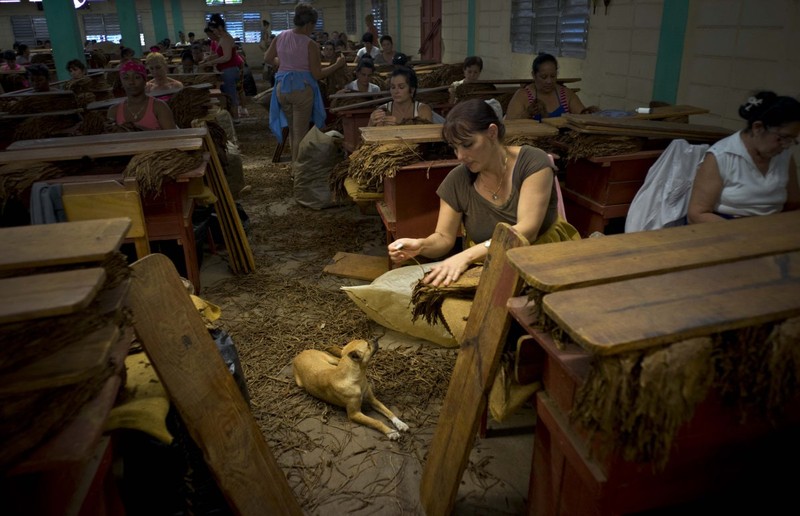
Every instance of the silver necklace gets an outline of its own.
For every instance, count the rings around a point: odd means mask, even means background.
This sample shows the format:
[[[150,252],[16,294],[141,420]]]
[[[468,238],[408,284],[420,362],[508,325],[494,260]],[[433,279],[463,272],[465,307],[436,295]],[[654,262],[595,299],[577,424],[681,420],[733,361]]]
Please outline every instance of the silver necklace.
[[[497,201],[499,198],[499,192],[503,185],[505,177],[507,173],[506,168],[508,157],[507,152],[503,159],[502,173],[501,180],[496,190],[492,192],[484,186],[484,189],[491,194],[492,200]]]

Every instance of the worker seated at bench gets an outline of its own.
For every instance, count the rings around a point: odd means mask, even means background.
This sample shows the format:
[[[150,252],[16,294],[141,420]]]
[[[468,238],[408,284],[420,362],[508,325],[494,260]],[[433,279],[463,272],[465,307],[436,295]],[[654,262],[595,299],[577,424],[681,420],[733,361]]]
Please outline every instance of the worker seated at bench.
[[[770,91],[761,91],[747,100],[739,109],[739,115],[747,121],[746,128],[718,142],[709,148],[696,173],[688,206],[688,223],[710,222],[747,216],[766,215],[800,208],[800,194],[797,165],[793,157],[792,147],[797,144],[800,133],[800,102],[792,97],[780,96]]]
[[[177,80],[170,78],[167,74],[169,70],[166,59],[161,53],[155,52],[151,52],[146,56],[145,64],[152,77],[146,84],[145,93],[149,93],[155,91],[171,90],[183,88],[183,83]]]
[[[554,56],[541,52],[534,60],[532,64],[532,75],[534,82],[517,90],[508,105],[506,119],[532,119],[541,121],[542,118],[558,117],[566,113],[592,113],[600,110],[595,106],[585,107],[575,92],[569,88],[557,83],[558,62]]]
[[[109,122],[115,126],[112,131],[144,130],[177,129],[170,107],[163,101],[145,94],[145,86],[147,73],[144,65],[134,59],[121,65],[119,75],[126,94],[125,100],[109,108],[107,115]]]
[[[399,125],[419,119],[431,123],[434,118],[433,111],[429,105],[415,100],[418,84],[416,73],[410,68],[399,66],[392,72],[390,79],[390,90],[392,101],[381,105],[371,113],[368,125],[373,126]]]
[[[488,254],[492,234],[499,221],[510,224],[532,243],[556,242],[579,238],[577,230],[559,216],[553,164],[547,154],[540,149],[529,146],[508,146],[503,143],[505,127],[494,108],[481,99],[470,99],[458,104],[449,112],[442,130],[444,138],[454,149],[457,158],[462,164],[450,171],[437,190],[440,201],[439,214],[435,232],[425,238],[401,238],[388,245],[388,253],[393,262],[399,263],[419,255],[431,258],[444,257],[453,247],[463,222],[469,241],[477,243],[433,266],[423,281],[434,286],[447,286],[456,281],[471,265],[484,260]]]
[[[51,91],[50,84],[50,70],[43,64],[38,63],[36,64],[27,65],[27,70],[30,78],[30,82],[34,92],[43,93]]]

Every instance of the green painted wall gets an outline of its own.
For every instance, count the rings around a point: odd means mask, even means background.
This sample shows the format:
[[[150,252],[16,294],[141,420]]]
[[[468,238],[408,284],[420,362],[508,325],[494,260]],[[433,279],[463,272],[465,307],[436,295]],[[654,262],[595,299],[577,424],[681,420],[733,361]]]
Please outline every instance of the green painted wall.
[[[684,43],[689,7],[689,0],[665,0],[663,6],[662,19],[654,82],[652,99],[676,104],[683,55]]]

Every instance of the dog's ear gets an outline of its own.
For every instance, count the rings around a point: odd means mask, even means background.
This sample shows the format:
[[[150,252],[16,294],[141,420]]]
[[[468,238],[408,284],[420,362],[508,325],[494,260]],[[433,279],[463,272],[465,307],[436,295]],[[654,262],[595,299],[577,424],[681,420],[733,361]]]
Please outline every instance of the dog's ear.
[[[349,358],[355,362],[360,362],[362,361],[362,357],[363,355],[361,351],[357,350],[353,350],[348,353]]]

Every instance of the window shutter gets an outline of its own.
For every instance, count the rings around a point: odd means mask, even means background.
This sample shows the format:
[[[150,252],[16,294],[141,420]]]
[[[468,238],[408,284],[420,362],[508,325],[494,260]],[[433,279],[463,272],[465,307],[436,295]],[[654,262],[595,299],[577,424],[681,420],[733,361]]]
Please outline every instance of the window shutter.
[[[14,35],[14,40],[23,43],[30,45],[35,44],[35,32],[31,20],[29,16],[11,16],[12,31]]]
[[[281,10],[270,10],[271,23],[270,27],[272,31],[277,32],[293,28],[293,21],[294,15],[293,11]]]
[[[512,14],[510,32],[512,51],[519,53],[533,53],[533,48],[532,39],[533,21],[532,0],[513,0],[512,5]]]
[[[44,41],[50,39],[49,32],[47,25],[46,17],[42,16],[30,16],[33,28],[35,40],[38,40]],[[33,42],[35,45],[35,41]]]
[[[105,34],[105,41],[112,41],[118,44],[122,38],[120,25],[118,15],[114,14],[104,14]]]
[[[544,52],[559,56],[557,40],[559,13],[559,4],[558,0],[534,0],[535,11],[533,21],[531,40],[533,51],[537,53]]]
[[[85,39],[90,40],[105,41],[105,28],[102,15],[89,14],[85,14],[82,16],[84,27]]]
[[[225,29],[232,35],[234,39],[244,40],[244,25],[242,12],[238,11],[226,11],[223,15],[225,22]]]
[[[559,56],[585,57],[589,19],[589,0],[512,0],[512,17],[510,22],[512,51],[520,53],[535,53],[544,52]]]
[[[356,9],[355,0],[346,0],[345,9],[345,29],[346,33],[352,36],[357,30],[356,15]]]
[[[563,7],[559,21],[558,34],[560,42],[560,55],[575,57],[585,57],[586,53],[588,28],[589,24],[589,2],[586,0],[562,0]]]
[[[315,25],[315,30],[319,31],[323,31],[324,29],[324,21],[323,10],[321,9],[317,9],[318,17],[318,19]]]
[[[261,20],[261,16],[259,12],[253,12],[247,13],[246,11],[243,15],[244,37],[244,41],[250,43],[255,43],[260,42],[260,37],[262,25]]]

